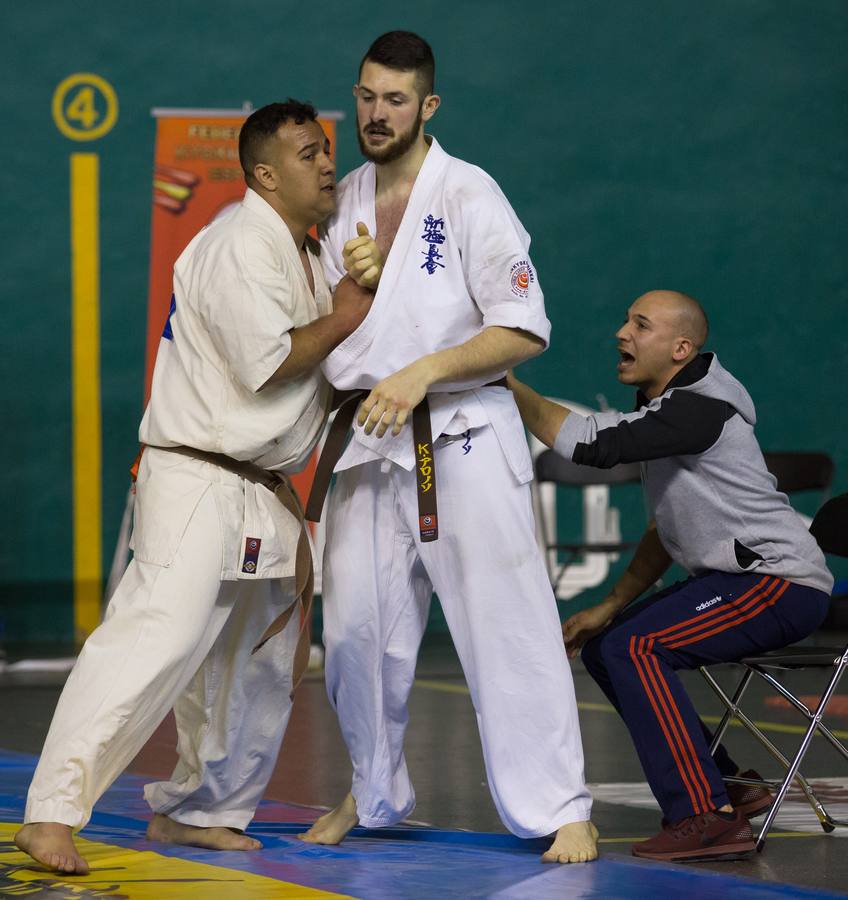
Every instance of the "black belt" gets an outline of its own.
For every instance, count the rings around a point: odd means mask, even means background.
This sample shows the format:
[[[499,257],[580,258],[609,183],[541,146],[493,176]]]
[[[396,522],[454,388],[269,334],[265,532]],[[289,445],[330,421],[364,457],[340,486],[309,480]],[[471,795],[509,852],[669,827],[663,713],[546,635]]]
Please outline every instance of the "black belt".
[[[436,492],[436,469],[431,427],[429,404],[426,396],[412,412],[412,426],[414,447],[419,520],[419,533],[421,542],[430,542],[438,539],[438,526]],[[347,394],[339,407],[324,444],[317,466],[304,517],[310,521],[319,521],[334,468],[342,454],[347,434],[351,426],[359,401],[368,394],[368,390],[360,390]],[[484,387],[507,387],[506,377],[484,385]]]

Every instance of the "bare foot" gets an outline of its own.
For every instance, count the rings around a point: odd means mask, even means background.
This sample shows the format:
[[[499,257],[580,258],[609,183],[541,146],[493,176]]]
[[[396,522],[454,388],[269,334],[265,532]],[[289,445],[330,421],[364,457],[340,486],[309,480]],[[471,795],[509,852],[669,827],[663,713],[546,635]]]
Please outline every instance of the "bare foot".
[[[162,814],[156,813],[148,826],[146,834],[148,840],[226,851],[237,850],[244,851],[261,849],[262,843],[234,829],[219,826],[203,827],[188,825],[178,822]]]
[[[332,845],[339,844],[344,838],[359,822],[356,810],[356,805],[353,796],[349,793],[339,806],[319,818],[306,833],[299,835],[300,839],[307,842]]]
[[[35,861],[54,871],[70,874],[84,875],[89,873],[89,866],[85,859],[77,852],[73,840],[71,827],[60,823],[50,822],[26,823],[16,834],[14,840],[19,849],[31,856]]]
[[[599,834],[597,829],[591,821],[581,821],[562,826],[557,832],[553,843],[549,850],[540,858],[543,863],[566,863],[587,862],[597,859],[598,853],[597,845]]]

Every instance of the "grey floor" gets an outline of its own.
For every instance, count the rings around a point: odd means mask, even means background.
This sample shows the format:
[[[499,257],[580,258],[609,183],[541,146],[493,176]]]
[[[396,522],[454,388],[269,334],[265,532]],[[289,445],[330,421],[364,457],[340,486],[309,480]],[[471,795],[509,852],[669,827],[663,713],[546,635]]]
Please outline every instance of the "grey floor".
[[[427,639],[419,659],[418,679],[412,693],[406,746],[408,761],[419,799],[412,820],[445,828],[503,832],[489,795],[472,706],[449,638]],[[632,840],[648,837],[658,831],[660,812],[631,805],[640,791],[631,785],[645,782],[626,729],[579,662],[573,668],[581,719],[588,782],[599,785],[605,799],[596,799],[593,818],[603,836],[602,852],[627,853]],[[325,694],[320,673],[312,673],[303,682],[269,794],[278,799],[314,806],[333,806],[348,790],[350,773],[346,751]],[[789,831],[779,822],[763,853],[745,861],[704,863],[699,866],[754,879],[848,891],[848,829],[829,835],[822,834],[810,809],[795,803],[798,823],[810,831]],[[61,686],[62,677],[0,674],[0,748],[38,754]],[[817,737],[803,769],[808,779],[841,778],[841,783],[829,783],[824,790],[848,813],[848,763]],[[776,706],[766,690],[758,686],[750,691],[752,718],[766,722],[770,735],[788,754],[801,738],[790,730],[802,724],[798,714]],[[165,774],[173,763],[173,725],[166,721],[131,767],[132,771],[155,775]],[[741,766],[758,768],[765,776],[777,776],[779,770],[768,755],[738,727],[730,730],[726,744]],[[697,673],[685,673],[685,683],[702,715],[716,715],[721,711],[715,698]],[[821,691],[821,674],[803,672],[792,676],[798,694],[813,694]],[[848,730],[848,705],[841,698],[831,727]],[[734,678],[730,668],[719,675],[729,685]],[[835,645],[844,636],[828,635]]]

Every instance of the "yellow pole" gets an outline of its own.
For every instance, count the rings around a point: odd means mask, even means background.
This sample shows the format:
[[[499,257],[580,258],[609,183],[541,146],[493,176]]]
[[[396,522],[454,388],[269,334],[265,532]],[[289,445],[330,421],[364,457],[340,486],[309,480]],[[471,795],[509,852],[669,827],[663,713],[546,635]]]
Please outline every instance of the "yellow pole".
[[[70,159],[70,194],[72,281],[72,401],[74,617],[75,635],[78,642],[82,641],[99,625],[102,588],[101,485],[101,431],[99,334],[99,156],[92,153],[72,153]]]

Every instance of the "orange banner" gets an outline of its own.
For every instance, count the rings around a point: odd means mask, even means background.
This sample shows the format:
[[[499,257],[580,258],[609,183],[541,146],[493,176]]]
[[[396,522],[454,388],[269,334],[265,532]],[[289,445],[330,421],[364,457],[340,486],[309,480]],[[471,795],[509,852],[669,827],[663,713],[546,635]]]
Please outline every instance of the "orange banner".
[[[161,335],[169,312],[172,289],[173,265],[182,251],[199,230],[232,204],[238,203],[244,195],[245,185],[238,157],[238,137],[242,123],[250,112],[250,108],[238,111],[182,110],[153,109],[157,128],[153,182],[150,273],[149,284],[145,379],[145,404],[149,395],[153,369]],[[319,121],[330,141],[331,151],[335,156],[336,123],[342,116],[338,113],[319,113]],[[295,478],[295,485],[302,498],[311,483],[314,467],[314,457],[305,472]]]

